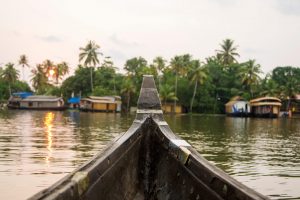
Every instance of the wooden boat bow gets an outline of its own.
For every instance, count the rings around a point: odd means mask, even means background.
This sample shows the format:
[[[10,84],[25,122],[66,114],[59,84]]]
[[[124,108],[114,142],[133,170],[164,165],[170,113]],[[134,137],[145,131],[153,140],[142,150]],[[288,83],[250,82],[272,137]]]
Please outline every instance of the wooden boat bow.
[[[202,199],[234,199],[232,200],[269,199],[237,181],[218,168],[211,164],[204,158],[185,141],[174,134],[164,119],[158,94],[153,77],[148,75],[143,77],[143,81],[138,102],[138,107],[136,117],[128,131],[109,144],[107,148],[85,164],[47,189],[40,192],[30,198],[31,200],[42,199],[77,199],[140,200],[163,200],[168,199],[172,200],[193,199],[197,200]]]

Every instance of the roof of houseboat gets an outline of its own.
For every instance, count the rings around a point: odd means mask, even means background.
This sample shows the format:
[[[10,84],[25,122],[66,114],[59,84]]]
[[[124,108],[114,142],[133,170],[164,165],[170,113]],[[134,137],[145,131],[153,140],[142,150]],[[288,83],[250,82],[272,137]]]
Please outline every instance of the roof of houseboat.
[[[235,104],[237,102],[244,102],[248,103],[248,101],[244,100],[243,97],[237,96],[233,97],[229,100],[231,101],[229,101],[224,105],[227,106],[231,106]]]
[[[299,100],[300,100],[300,94],[296,94],[292,96],[292,99]]]
[[[82,98],[81,101],[89,101],[95,103],[119,103],[121,99],[121,97],[117,96],[101,96],[103,97],[95,96],[90,96],[86,98]]]
[[[72,97],[68,99],[68,103],[75,104],[79,103],[81,98],[79,97]]]
[[[262,98],[258,98],[251,100],[250,101],[250,105],[253,106],[259,106],[270,105],[281,106],[282,104],[281,105],[281,100],[279,98],[273,97],[260,97]]]
[[[22,102],[27,101],[33,101],[31,102],[38,101],[42,101],[46,102],[53,101],[57,101],[62,100],[62,97],[50,96],[34,95],[36,96],[29,96],[21,101],[24,101]]]
[[[29,97],[27,96],[31,96],[34,94],[31,92],[16,92],[11,94],[13,95],[11,96],[18,97],[19,97],[23,99]]]
[[[278,101],[276,102],[280,102],[282,101],[278,98],[274,97],[262,97],[258,98],[250,100],[250,103],[260,102],[264,102],[268,101],[272,102],[276,101],[274,102]]]
[[[95,99],[87,98],[83,98],[79,101],[87,101],[95,103],[119,103],[116,101],[105,99]]]
[[[105,100],[112,101],[121,100],[121,97],[119,96],[90,96],[87,98],[98,100]]]

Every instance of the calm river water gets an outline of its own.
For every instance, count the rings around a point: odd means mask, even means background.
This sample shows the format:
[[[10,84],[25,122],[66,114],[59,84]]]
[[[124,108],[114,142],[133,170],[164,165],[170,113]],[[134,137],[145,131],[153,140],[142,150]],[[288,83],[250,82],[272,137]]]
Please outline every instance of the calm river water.
[[[128,129],[135,116],[107,113],[87,113],[75,111],[56,112],[42,111],[29,111],[5,110],[0,112],[0,199],[25,199],[44,188],[52,184],[89,159],[105,146],[109,141]],[[190,143],[207,159],[238,180],[273,199],[300,199],[300,119],[259,119],[231,118],[223,116],[177,115],[179,116],[164,116],[172,130]]]

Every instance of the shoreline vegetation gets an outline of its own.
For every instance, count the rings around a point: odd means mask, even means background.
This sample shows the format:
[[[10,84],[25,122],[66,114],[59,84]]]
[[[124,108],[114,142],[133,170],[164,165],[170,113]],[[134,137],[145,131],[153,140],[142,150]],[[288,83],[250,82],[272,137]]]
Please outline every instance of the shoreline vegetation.
[[[130,59],[125,62],[124,67],[125,74],[119,73],[111,57],[103,55],[100,51],[100,46],[93,41],[89,41],[85,46],[79,48],[79,63],[75,71],[74,75],[68,76],[70,67],[66,62],[56,63],[47,59],[43,62],[35,66],[31,66],[26,55],[21,55],[17,64],[12,63],[8,63],[0,67],[0,101],[6,101],[12,92],[31,91],[39,95],[49,95],[62,96],[65,100],[73,95],[84,97],[91,95],[95,96],[114,95],[122,96],[122,110],[126,112],[130,111],[130,106],[136,106],[139,90],[142,80],[142,75],[147,74],[153,74],[163,104],[169,103],[182,106],[185,112],[194,113],[200,113],[221,114],[225,113],[224,105],[234,96],[240,96],[247,100],[263,96],[273,96],[287,102],[295,95],[300,93],[300,68],[297,66],[277,66],[269,73],[265,75],[262,73],[261,66],[253,59],[242,61],[239,60],[238,46],[230,39],[225,39],[221,43],[214,55],[200,60],[189,54],[176,55],[169,60],[167,60],[160,56],[155,57],[151,62],[142,57],[135,57]],[[33,89],[29,85],[25,80],[24,75],[24,70],[31,70],[31,76],[30,83]],[[17,65],[23,66],[21,74],[15,67]],[[287,103],[286,110],[289,103]]]

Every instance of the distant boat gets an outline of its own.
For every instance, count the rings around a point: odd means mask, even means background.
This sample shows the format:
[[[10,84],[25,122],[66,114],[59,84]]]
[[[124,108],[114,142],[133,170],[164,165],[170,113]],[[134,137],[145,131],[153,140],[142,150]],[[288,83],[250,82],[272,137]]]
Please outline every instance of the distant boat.
[[[27,97],[19,99],[14,98],[9,100],[8,108],[21,109],[40,110],[65,110],[66,108],[64,104],[64,101],[62,97],[51,96],[33,95],[32,95],[27,96]]]
[[[85,111],[112,112],[120,112],[121,110],[121,97],[119,96],[105,96],[101,97],[95,96],[90,96],[86,98],[82,98],[80,101],[80,110]]]
[[[20,102],[24,99],[28,97],[33,95],[33,93],[29,92],[15,92],[17,93],[13,93],[8,100],[8,102],[7,107],[11,109],[19,109],[20,107]]]
[[[238,117],[247,117],[249,115],[250,111],[250,107],[249,102],[244,100],[243,98],[239,96],[235,96],[227,103],[225,105],[226,114],[229,116]]]
[[[187,142],[174,134],[163,117],[163,113],[159,99],[159,95],[156,89],[153,76],[144,76],[141,90],[137,106],[136,117],[131,127],[104,150],[98,154],[92,159],[53,185],[28,199],[31,200],[59,200],[63,199],[74,200],[95,200],[99,199],[108,200],[184,200],[190,199],[197,200],[223,200],[227,199],[238,200],[261,200],[269,198],[242,184],[219,169],[205,159]]]
[[[279,117],[281,104],[281,100],[279,98],[273,97],[260,97],[262,98],[257,98],[250,101],[251,113],[252,116],[255,117],[274,118],[275,118]]]
[[[72,97],[68,99],[69,108],[72,109],[79,109],[80,105],[80,102],[81,98],[79,97]]]

